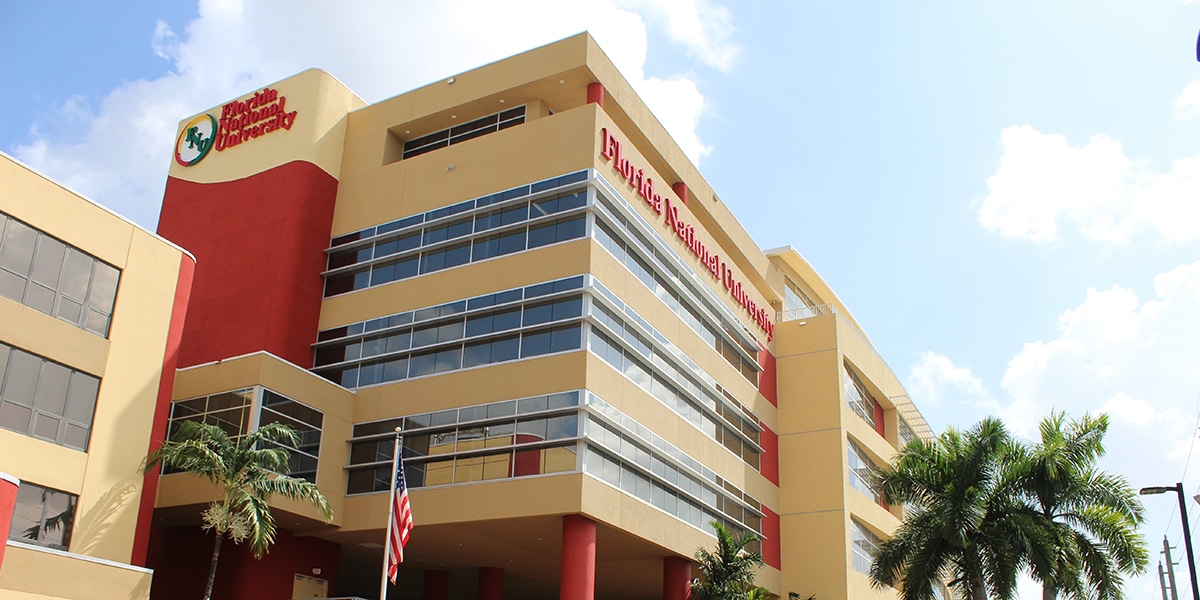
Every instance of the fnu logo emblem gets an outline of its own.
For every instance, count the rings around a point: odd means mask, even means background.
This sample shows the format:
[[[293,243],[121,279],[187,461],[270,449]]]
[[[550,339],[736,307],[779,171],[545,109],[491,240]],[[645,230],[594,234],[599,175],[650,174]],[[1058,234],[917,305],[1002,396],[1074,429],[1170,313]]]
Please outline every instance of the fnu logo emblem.
[[[209,153],[213,146],[217,131],[217,120],[209,114],[202,114],[185,125],[177,140],[175,148],[175,160],[181,165],[187,167],[197,164]]]

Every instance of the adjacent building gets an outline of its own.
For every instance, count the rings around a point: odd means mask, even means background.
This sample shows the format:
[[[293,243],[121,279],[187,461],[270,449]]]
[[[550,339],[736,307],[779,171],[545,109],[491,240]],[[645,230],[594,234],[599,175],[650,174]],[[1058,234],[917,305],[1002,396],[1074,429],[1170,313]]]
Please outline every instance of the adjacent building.
[[[158,475],[143,475],[141,466],[152,441],[164,435],[194,261],[185,251],[52,181],[10,157],[0,154],[0,349],[0,470],[10,476],[0,488],[0,505],[13,508],[0,516],[8,535],[6,552],[0,553],[0,598],[147,598],[153,573],[145,565]]]
[[[901,508],[886,506],[868,486],[869,473],[909,439],[930,435],[924,420],[839,298],[792,248],[762,251],[589,35],[582,34],[368,105],[328,73],[308,70],[181,122],[157,233],[196,255],[194,278],[188,255],[125,223],[126,233],[161,252],[153,292],[139,289],[137,263],[115,251],[134,247],[63,221],[49,205],[11,216],[121,271],[108,338],[12,301],[1,305],[87,344],[0,328],[0,342],[100,380],[91,448],[61,448],[28,432],[4,433],[0,469],[89,501],[88,478],[103,426],[123,427],[105,445],[140,460],[151,438],[184,420],[205,420],[235,435],[269,422],[284,422],[302,432],[290,466],[330,497],[336,518],[328,525],[307,507],[276,502],[280,540],[261,562],[236,546],[223,549],[216,598],[378,597],[395,431],[399,427],[416,526],[390,598],[685,599],[696,549],[714,545],[710,522],[759,533],[765,564],[757,580],[778,597],[888,598],[895,592],[872,589],[865,575],[870,548],[898,525]],[[198,598],[213,543],[197,516],[216,491],[190,474],[152,475],[153,521],[142,529],[128,516],[130,546],[102,558],[140,565],[138,540],[144,535],[155,598]],[[154,322],[136,335],[159,351],[144,400],[105,398],[132,391],[97,359],[71,354],[93,346],[116,349],[123,322]],[[62,469],[7,459],[8,437],[51,448],[77,463],[78,480],[62,480]],[[110,468],[91,505],[102,501],[123,471]],[[182,299],[188,308],[175,348],[170,342]],[[69,550],[86,555],[89,545],[75,532]],[[0,589],[14,559],[10,547]]]

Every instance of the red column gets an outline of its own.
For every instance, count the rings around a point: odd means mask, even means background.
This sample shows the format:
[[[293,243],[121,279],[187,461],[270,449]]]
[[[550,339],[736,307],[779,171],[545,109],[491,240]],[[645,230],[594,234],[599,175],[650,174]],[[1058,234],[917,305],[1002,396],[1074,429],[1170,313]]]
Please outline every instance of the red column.
[[[672,189],[685,206],[688,202],[688,188],[684,182],[677,182],[672,185]]]
[[[10,530],[18,491],[20,484],[20,480],[14,476],[0,472],[0,531],[7,532]],[[0,543],[0,564],[2,564],[5,549],[7,544]]]
[[[878,434],[882,437],[886,437],[886,432],[884,420],[884,409],[879,403],[873,400],[873,404],[875,421],[875,427]]]
[[[560,591],[560,600],[593,600],[594,593],[596,548],[595,544],[596,528],[595,522],[581,515],[573,514],[563,516]]]
[[[503,600],[503,584],[504,570],[499,568],[491,567],[480,567],[478,575],[478,592],[477,596],[478,600]]]
[[[428,570],[424,572],[424,592],[423,596],[424,600],[447,600],[449,589],[449,574],[447,571],[435,570]]]
[[[603,84],[596,82],[589,84],[587,90],[587,103],[596,103],[600,108],[604,108],[604,92],[605,92]]]
[[[691,588],[691,562],[687,559],[674,556],[668,556],[663,559],[663,600],[689,600]]]

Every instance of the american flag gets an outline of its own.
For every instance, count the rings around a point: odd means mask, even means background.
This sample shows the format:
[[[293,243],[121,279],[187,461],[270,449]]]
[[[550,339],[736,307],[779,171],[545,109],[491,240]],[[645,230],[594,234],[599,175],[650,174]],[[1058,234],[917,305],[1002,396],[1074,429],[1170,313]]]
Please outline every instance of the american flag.
[[[403,549],[409,540],[409,532],[414,527],[404,473],[402,456],[397,452],[396,460],[395,485],[392,504],[390,508],[390,531],[388,563],[388,579],[394,585],[399,564],[403,561]]]

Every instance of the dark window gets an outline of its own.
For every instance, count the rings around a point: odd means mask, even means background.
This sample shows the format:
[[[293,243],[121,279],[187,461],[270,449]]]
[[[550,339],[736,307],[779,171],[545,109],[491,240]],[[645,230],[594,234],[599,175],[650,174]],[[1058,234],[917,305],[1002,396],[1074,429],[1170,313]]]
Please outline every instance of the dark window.
[[[0,427],[86,452],[98,391],[100,379],[0,343]]]
[[[77,500],[75,495],[23,481],[18,490],[8,539],[66,551],[69,546],[74,525]]]
[[[106,338],[115,300],[120,271],[60,241],[5,215],[0,214],[0,294],[49,315],[55,316]]]

